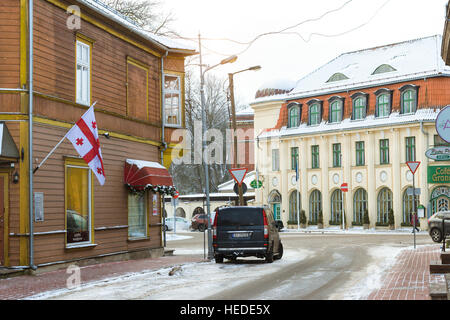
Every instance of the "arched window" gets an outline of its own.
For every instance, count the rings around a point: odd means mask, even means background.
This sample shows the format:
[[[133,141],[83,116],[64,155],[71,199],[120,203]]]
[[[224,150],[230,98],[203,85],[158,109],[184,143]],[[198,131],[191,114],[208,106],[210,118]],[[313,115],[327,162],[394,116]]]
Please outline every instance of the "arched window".
[[[434,213],[437,212],[450,210],[450,187],[446,186],[439,186],[435,188],[434,188],[431,194],[431,200],[430,198],[431,206],[431,212],[428,212],[428,216],[430,216]]]
[[[329,100],[329,122],[332,123],[337,123],[342,121],[343,117],[343,98],[338,98],[334,97]]]
[[[332,193],[331,198],[331,217],[330,224],[340,224],[342,220],[341,219],[342,212],[343,206],[343,202],[342,191],[339,189],[337,189]]]
[[[273,212],[274,219],[276,220],[280,220],[281,218],[281,203],[282,199],[281,195],[277,190],[273,190],[269,195],[269,203],[271,208]]]
[[[392,193],[389,188],[384,188],[379,192],[377,200],[377,223],[382,224],[388,224],[388,215],[389,211],[392,207]]]
[[[401,114],[404,114],[415,113],[417,105],[416,96],[416,90],[414,89],[408,89],[402,92],[401,93]]]
[[[367,208],[367,193],[365,189],[361,188],[357,189],[357,190],[354,195],[353,202],[353,222],[358,225],[363,223],[364,213]]]
[[[300,123],[300,106],[297,104],[293,104],[288,106],[288,128],[298,127]]]
[[[317,224],[319,213],[322,209],[321,193],[320,191],[316,189],[310,194],[309,203],[309,220],[311,224]]]
[[[353,100],[352,119],[355,120],[361,120],[365,118],[366,116],[367,96],[367,95],[361,92],[359,92],[351,96]]]
[[[388,94],[379,94],[381,95],[377,96],[376,103],[376,117],[385,117],[389,116],[390,112],[390,98]]]
[[[404,191],[403,196],[403,224],[410,225],[412,220],[411,218],[411,214],[414,210],[415,209],[417,215],[417,209],[419,205],[419,195],[415,195],[415,206],[414,208],[413,200],[413,196],[406,193],[408,188]]]
[[[179,206],[176,210],[176,215],[177,217],[181,217],[186,218],[186,214],[184,209],[180,207]]]
[[[390,65],[386,64],[383,64],[376,68],[372,74],[373,75],[383,73],[397,71],[397,70]]]
[[[299,213],[300,215],[298,203],[297,201],[300,200],[300,195],[297,190],[295,190],[291,192],[289,199],[289,221],[297,223],[298,221]]]
[[[316,125],[320,124],[321,120],[321,108],[319,104],[320,103],[314,103],[309,106],[309,125]]]
[[[336,73],[332,75],[327,81],[327,83],[330,82],[339,81],[349,79],[347,76],[342,73]]]

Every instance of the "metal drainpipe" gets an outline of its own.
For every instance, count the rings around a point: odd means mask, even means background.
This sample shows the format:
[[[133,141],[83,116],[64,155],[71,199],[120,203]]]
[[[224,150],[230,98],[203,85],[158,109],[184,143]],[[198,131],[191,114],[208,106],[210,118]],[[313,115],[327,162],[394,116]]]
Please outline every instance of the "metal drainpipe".
[[[29,123],[29,133],[28,137],[29,149],[28,153],[29,171],[29,265],[32,270],[36,270],[37,269],[34,263],[34,251],[33,218],[33,169],[32,165],[33,153],[33,29],[34,25],[33,20],[33,0],[29,0],[29,11],[28,15],[29,21],[29,78]]]
[[[162,128],[161,135],[162,133],[161,139],[163,146],[161,149],[161,153],[160,155],[161,161],[161,165],[164,166],[164,152],[167,148],[167,145],[165,143],[165,101],[164,78],[164,58],[168,56],[168,51],[166,51],[165,55],[161,57],[161,73],[162,77],[161,90],[162,97],[161,124]],[[162,199],[162,206],[163,228],[163,247],[166,247],[166,241],[165,218],[165,198],[163,194]]]

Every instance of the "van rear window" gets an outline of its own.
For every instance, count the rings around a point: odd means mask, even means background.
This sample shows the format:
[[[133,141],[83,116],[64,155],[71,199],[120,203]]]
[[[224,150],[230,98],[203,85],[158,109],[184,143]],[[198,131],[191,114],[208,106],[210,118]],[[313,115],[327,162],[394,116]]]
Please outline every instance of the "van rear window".
[[[230,208],[224,209],[219,211],[218,220],[218,225],[223,226],[242,226],[263,225],[263,219],[262,210],[259,208],[254,208],[248,207],[246,208]]]

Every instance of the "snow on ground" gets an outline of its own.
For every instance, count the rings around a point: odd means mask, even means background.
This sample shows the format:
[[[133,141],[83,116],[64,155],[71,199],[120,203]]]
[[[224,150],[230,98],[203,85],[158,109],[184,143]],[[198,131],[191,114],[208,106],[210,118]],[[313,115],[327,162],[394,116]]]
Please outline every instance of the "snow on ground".
[[[231,263],[217,264],[213,262],[187,263],[183,265],[171,277],[169,273],[173,268],[166,268],[132,273],[109,279],[83,284],[79,287],[74,289],[65,289],[50,291],[27,298],[41,300],[45,299],[66,300],[125,300],[134,299],[155,300],[182,299],[193,300],[204,299],[209,296],[268,274],[276,272],[289,264],[297,262],[306,258],[313,253],[308,250],[299,249],[285,251],[282,259],[270,264],[265,263],[263,259],[248,258],[256,263],[238,264]]]

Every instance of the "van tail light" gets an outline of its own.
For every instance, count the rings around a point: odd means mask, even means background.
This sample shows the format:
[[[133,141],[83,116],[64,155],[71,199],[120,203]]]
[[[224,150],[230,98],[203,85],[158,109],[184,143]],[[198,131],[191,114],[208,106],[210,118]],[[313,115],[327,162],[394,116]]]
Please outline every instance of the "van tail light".
[[[268,239],[269,235],[269,229],[268,222],[265,210],[263,209],[264,228],[264,239]]]
[[[218,210],[216,210],[216,213],[214,218],[213,227],[213,240],[216,240],[217,238],[217,226],[218,214]]]

